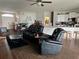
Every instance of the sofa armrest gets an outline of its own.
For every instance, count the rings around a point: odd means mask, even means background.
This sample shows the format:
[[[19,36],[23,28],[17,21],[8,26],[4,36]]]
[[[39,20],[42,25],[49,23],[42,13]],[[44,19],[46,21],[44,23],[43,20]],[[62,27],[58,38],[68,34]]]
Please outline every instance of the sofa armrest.
[[[54,54],[55,55],[60,53],[62,48],[62,44],[59,43],[61,42],[51,41],[53,42],[49,41],[51,42],[43,41],[41,45],[41,54]],[[55,44],[54,45],[54,43],[55,43]]]

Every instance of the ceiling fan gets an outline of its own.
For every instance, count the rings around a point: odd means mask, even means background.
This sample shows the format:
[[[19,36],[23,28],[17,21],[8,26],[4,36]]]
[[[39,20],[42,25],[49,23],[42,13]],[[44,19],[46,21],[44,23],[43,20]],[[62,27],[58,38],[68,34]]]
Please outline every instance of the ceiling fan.
[[[43,6],[45,5],[42,3],[52,3],[52,1],[48,1],[36,0],[35,2],[30,5],[32,5],[37,4]]]

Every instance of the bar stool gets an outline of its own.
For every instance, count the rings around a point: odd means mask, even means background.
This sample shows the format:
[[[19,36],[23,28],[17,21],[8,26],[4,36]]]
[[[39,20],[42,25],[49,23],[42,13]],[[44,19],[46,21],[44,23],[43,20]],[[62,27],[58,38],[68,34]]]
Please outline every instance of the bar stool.
[[[79,32],[78,31],[74,31],[75,36],[75,40],[78,39]]]
[[[69,30],[67,33],[67,39],[69,39],[70,41],[71,37],[71,32]]]
[[[67,40],[71,38],[71,33],[72,32],[68,31],[66,33],[65,31],[65,36],[67,37],[65,37]]]
[[[64,39],[67,39],[67,32],[65,32],[64,35]]]

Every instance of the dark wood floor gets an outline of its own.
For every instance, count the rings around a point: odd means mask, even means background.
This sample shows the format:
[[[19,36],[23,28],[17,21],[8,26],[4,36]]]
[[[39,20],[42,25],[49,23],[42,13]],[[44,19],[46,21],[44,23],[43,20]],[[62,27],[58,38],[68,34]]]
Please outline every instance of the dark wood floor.
[[[13,54],[14,59],[79,59],[79,39],[77,40],[72,40],[74,39],[70,40],[64,40],[63,47],[63,48],[60,54],[56,55],[41,55],[36,52],[35,53],[35,49],[34,51],[32,47],[28,45],[21,47],[11,50],[12,52],[12,56]]]
[[[0,59],[13,59],[13,57],[10,50],[8,45],[7,42],[6,37],[0,37]]]
[[[0,38],[0,59],[79,59],[79,38],[75,40],[73,39],[64,39],[63,44],[63,48],[60,54],[56,55],[41,55],[36,52],[30,45],[28,45],[21,47],[10,50],[9,48],[6,40],[1,40]],[[14,32],[14,34],[15,34],[15,33]]]
[[[0,59],[79,59],[79,39],[74,39],[76,40],[72,39],[64,39],[63,42],[63,48],[60,54],[56,55],[41,55],[36,52],[30,45],[28,45],[21,47],[10,50],[9,48],[6,40],[1,40],[0,38]]]

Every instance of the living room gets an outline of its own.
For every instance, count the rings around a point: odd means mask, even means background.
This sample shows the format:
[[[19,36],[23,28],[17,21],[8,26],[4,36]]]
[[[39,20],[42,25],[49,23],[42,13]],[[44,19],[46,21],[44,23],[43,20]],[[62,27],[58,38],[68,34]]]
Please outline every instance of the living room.
[[[62,1],[54,0],[5,0],[0,0],[0,59],[62,59],[78,59],[79,57],[79,39],[79,21],[79,1],[77,0],[71,1],[73,0],[60,0]]]

